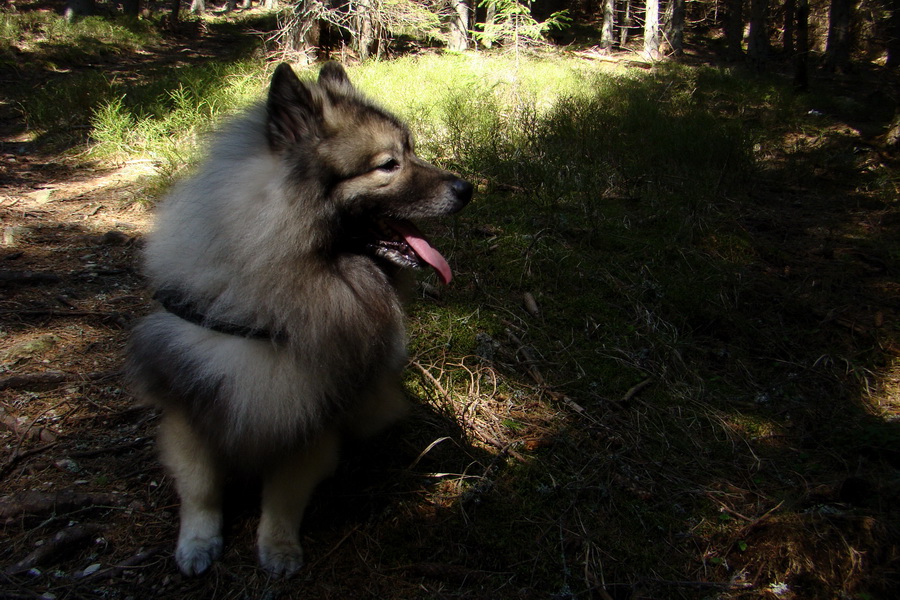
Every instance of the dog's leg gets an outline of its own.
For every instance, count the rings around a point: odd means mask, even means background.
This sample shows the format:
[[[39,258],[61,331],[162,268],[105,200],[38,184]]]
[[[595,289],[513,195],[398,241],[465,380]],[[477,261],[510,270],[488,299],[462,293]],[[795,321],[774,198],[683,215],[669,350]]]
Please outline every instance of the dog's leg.
[[[336,432],[329,431],[284,461],[264,478],[262,496],[262,513],[258,533],[258,552],[261,565],[272,574],[288,576],[297,571],[303,564],[303,555],[299,540],[299,529],[303,514],[313,491],[318,483],[333,472],[337,464],[339,448],[339,437]]]
[[[221,470],[210,448],[194,433],[183,414],[167,410],[160,425],[159,442],[162,461],[174,478],[181,502],[180,517],[180,530],[175,557],[180,570],[187,575],[195,575],[206,571],[222,553],[222,492],[223,478]]]

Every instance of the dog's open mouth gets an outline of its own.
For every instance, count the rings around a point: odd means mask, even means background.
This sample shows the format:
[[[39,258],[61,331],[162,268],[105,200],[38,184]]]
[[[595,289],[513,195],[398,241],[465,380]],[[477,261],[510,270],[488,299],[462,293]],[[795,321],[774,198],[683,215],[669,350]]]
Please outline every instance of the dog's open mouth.
[[[422,268],[429,266],[434,269],[443,283],[448,284],[452,278],[450,266],[446,260],[429,242],[413,223],[406,220],[384,219],[377,222],[372,232],[373,240],[366,246],[373,254],[400,266],[410,268]]]

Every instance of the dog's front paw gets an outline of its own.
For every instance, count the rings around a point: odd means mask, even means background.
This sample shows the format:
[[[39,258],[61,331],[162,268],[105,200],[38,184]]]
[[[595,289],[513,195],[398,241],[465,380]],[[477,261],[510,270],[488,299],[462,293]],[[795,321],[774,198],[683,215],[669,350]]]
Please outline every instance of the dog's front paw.
[[[260,564],[267,571],[273,575],[281,577],[289,577],[299,570],[303,563],[303,551],[299,543],[281,540],[267,543],[260,542],[258,550]]]
[[[183,574],[190,576],[198,575],[206,571],[216,559],[222,555],[223,541],[221,536],[203,537],[198,536],[185,539],[179,539],[175,557],[179,568]]]

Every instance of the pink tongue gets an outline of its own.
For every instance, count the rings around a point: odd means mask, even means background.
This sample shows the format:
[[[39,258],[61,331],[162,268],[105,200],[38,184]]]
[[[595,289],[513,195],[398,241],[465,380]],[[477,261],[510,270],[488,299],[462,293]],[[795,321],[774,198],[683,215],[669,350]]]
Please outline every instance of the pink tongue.
[[[430,245],[421,232],[410,221],[391,221],[390,224],[393,229],[402,236],[406,242],[420,258],[430,265],[437,273],[443,284],[449,284],[452,278],[451,269],[445,258],[434,248]]]

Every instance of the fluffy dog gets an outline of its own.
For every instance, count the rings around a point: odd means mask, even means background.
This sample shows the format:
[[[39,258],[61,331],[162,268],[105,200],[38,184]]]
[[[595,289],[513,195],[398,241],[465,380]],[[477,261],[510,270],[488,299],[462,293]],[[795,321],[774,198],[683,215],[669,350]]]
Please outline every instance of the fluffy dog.
[[[335,469],[341,436],[373,434],[402,416],[405,403],[398,377],[406,361],[404,324],[399,290],[404,268],[432,267],[446,284],[451,276],[447,262],[409,220],[449,215],[465,207],[472,195],[471,184],[416,157],[406,125],[359,94],[339,64],[324,64],[315,83],[300,81],[286,63],[274,71],[267,99],[231,122],[214,139],[207,158],[195,175],[175,188],[160,206],[155,227],[144,248],[144,268],[162,309],[142,319],[132,332],[127,368],[137,397],[163,408],[159,437],[161,460],[174,478],[181,501],[181,521],[175,561],[185,574],[201,574],[222,554],[222,481],[232,469],[262,476],[262,513],[257,535],[260,565],[274,574],[290,575],[303,564],[298,530],[306,504],[316,484]]]

